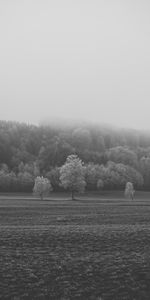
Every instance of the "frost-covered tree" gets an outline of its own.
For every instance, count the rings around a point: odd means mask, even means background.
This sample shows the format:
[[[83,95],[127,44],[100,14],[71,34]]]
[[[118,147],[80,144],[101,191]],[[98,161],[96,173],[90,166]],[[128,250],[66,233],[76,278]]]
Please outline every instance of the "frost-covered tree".
[[[126,198],[131,199],[133,200],[135,191],[134,188],[133,184],[131,182],[127,182],[126,184],[125,191],[124,193]]]
[[[33,191],[34,195],[39,196],[42,201],[43,199],[43,197],[49,195],[50,191],[52,191],[52,187],[50,181],[46,178],[38,176],[39,177],[36,177],[34,186]]]
[[[72,200],[76,199],[74,197],[74,193],[76,192],[80,193],[84,192],[85,187],[86,185],[84,171],[83,163],[82,162],[77,155],[69,155],[65,163],[60,169],[60,181],[63,187],[71,191],[72,199]]]

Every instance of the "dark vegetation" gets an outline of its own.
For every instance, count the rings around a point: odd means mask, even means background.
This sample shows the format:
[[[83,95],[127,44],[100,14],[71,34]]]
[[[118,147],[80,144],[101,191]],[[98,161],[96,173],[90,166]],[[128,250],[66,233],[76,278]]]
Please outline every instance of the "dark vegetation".
[[[23,196],[19,198],[3,196],[0,197],[0,299],[41,299],[64,300],[78,299],[83,300],[91,299],[96,300],[118,300],[122,299],[129,300],[141,300],[150,299],[150,287],[149,283],[150,275],[150,258],[149,254],[150,244],[150,210],[149,193],[137,193],[135,201],[130,201],[122,199],[122,194],[108,193],[99,195],[87,194],[78,201],[71,201],[65,200],[58,195],[55,199],[51,195],[51,199],[42,201]]]
[[[87,185],[87,190],[94,190],[98,188],[97,184],[98,180],[102,180],[104,190],[113,189],[122,189],[127,181],[131,181],[134,185],[136,189],[150,189],[150,134],[141,131],[112,129],[107,127],[86,124],[82,125],[78,124],[67,126],[50,125],[36,126],[11,122],[0,121],[0,192],[6,191],[13,192],[17,191],[22,192],[32,192],[35,177],[39,175],[46,177],[51,181],[54,191],[58,191],[62,189],[59,184],[59,167],[63,165],[68,155],[72,154],[76,154],[82,159],[85,164],[86,169],[85,173]]]

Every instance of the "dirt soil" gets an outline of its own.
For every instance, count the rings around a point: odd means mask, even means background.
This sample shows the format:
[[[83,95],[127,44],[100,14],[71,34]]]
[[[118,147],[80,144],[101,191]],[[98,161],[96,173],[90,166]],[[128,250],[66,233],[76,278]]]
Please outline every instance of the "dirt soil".
[[[100,198],[86,200],[85,198],[77,201],[54,200],[40,201],[32,199],[14,199],[0,196],[0,299],[11,299],[15,300],[26,299],[79,300],[141,300],[150,299],[150,201],[147,193],[146,197],[141,197],[133,201],[127,201],[123,199],[115,199],[114,195],[112,199]]]

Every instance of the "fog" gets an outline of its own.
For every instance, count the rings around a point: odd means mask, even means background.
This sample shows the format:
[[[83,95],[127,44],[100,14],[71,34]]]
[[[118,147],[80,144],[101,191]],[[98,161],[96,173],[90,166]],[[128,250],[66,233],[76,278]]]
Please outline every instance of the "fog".
[[[74,1],[58,0],[25,0],[0,0],[0,35],[1,39],[0,56],[0,119],[21,121],[38,124],[44,120],[58,119],[81,120],[87,120],[127,127],[150,129],[150,120],[149,116],[150,106],[150,54],[150,2],[145,0],[141,1],[129,0],[125,1],[79,0]]]

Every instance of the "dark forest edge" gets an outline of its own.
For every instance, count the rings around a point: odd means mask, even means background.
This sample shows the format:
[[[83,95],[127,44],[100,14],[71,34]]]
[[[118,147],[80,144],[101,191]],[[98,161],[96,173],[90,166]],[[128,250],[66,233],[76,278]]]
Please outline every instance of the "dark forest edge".
[[[24,192],[31,193],[34,185],[34,181],[37,176],[43,176],[49,179],[52,185],[54,191],[64,191],[59,181],[60,173],[60,168],[65,162],[67,157],[72,154],[76,154],[84,163],[85,168],[86,190],[89,191],[101,189],[105,191],[110,190],[123,190],[127,181],[133,182],[135,189],[141,190],[150,190],[150,133],[142,131],[111,128],[99,125],[85,124],[84,125],[78,124],[64,126],[60,125],[46,125],[36,126],[13,122],[0,121],[0,192]],[[103,186],[101,184],[102,180]]]

